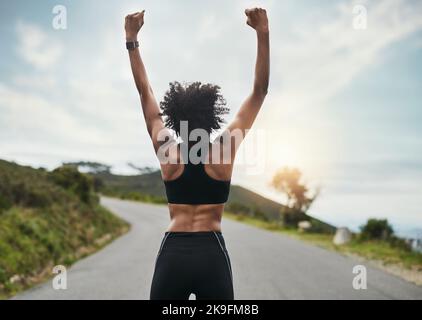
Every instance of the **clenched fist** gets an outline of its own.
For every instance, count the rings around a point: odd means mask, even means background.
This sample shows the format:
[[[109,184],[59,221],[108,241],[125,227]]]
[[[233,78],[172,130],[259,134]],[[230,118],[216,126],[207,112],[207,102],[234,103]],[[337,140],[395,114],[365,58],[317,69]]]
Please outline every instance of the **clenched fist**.
[[[247,24],[258,32],[267,32],[269,31],[267,14],[265,9],[259,8],[253,8],[251,9],[247,9],[246,8],[245,13],[247,17]]]
[[[144,16],[145,10],[141,11],[143,12],[138,12],[131,14],[130,14],[125,17],[125,24],[126,38],[129,40],[136,40],[138,32],[140,30],[144,23]]]

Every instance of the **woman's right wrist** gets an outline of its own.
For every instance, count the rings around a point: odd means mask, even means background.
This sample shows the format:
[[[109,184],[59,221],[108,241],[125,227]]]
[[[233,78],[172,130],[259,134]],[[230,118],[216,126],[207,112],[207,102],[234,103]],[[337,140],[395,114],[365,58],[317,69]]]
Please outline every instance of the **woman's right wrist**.
[[[138,41],[137,36],[137,34],[126,34],[126,41]]]

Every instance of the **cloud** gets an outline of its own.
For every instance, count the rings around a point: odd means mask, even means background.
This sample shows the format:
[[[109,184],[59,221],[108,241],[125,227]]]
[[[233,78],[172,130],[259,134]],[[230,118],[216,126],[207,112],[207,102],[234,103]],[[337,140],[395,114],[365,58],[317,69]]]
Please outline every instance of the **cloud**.
[[[200,41],[206,41],[206,40],[211,38],[212,39],[218,37],[221,33],[223,29],[223,27],[220,22],[219,24],[214,14],[210,15],[206,15],[201,21],[201,23],[198,29],[198,32],[200,37]]]
[[[9,130],[5,131],[1,130],[3,134],[10,135],[11,140],[32,144],[36,141],[50,142],[55,140],[60,144],[71,142],[72,135],[76,141],[81,137],[77,135],[80,131],[77,123],[77,119],[72,118],[66,111],[61,104],[44,98],[39,95],[21,91],[0,83],[0,105],[2,112],[2,119]]]
[[[135,107],[130,120],[128,114],[120,112],[118,104],[114,104],[114,112],[108,107],[103,110],[101,104],[107,99],[105,97],[96,102],[94,96],[89,96],[78,101],[87,107],[84,115],[71,107],[78,99],[47,99],[35,93],[22,91],[11,86],[0,83],[0,108],[1,112],[0,123],[0,143],[1,157],[13,160],[19,160],[25,163],[47,166],[52,169],[62,161],[87,160],[109,162],[120,167],[129,160],[150,165],[153,154],[152,144],[145,144],[147,137],[142,137],[141,116]],[[71,96],[77,90],[72,88]],[[94,88],[93,95],[97,92]],[[109,96],[112,101],[113,96]]]
[[[282,107],[312,106],[331,98],[363,72],[369,68],[382,62],[382,51],[392,44],[405,38],[422,27],[422,7],[421,3],[399,0],[370,1],[341,3],[333,10],[323,10],[311,13],[309,17],[293,28],[282,38],[290,40],[284,41],[279,47],[274,49],[275,59],[282,62],[276,65],[274,72],[278,73],[283,77],[285,86],[280,91],[280,101],[290,102]],[[357,30],[353,28],[353,8],[356,3],[363,4],[367,7],[368,27],[363,30]]]
[[[12,76],[12,81],[15,85],[24,89],[45,91],[49,91],[57,87],[58,83],[56,76],[52,74],[31,74],[25,73],[27,74],[17,74]]]
[[[19,20],[16,26],[16,30],[18,37],[18,46],[17,50],[20,56],[29,64],[38,69],[47,69],[53,67],[59,60],[63,52],[61,43],[57,41],[36,25],[27,23]]]
[[[267,158],[275,162],[269,165],[269,171],[273,172],[276,166],[282,165],[285,157],[283,152],[293,148],[296,155],[288,154],[289,158],[304,160],[303,167],[305,171],[312,167],[319,171],[318,162],[335,157],[337,141],[333,133],[333,124],[327,122],[327,113],[326,109],[327,102],[338,94],[361,74],[366,74],[370,77],[371,68],[382,63],[387,49],[422,28],[422,3],[399,0],[383,0],[385,1],[363,2],[368,12],[368,27],[364,30],[354,30],[353,25],[353,13],[354,1],[343,2],[329,10],[315,9],[281,28],[273,23],[281,23],[272,20],[272,80],[270,84],[270,94],[257,121],[257,125],[266,128],[268,135],[272,140],[272,147]]]
[[[19,59],[16,63],[28,62],[33,68],[26,68],[24,74],[20,71],[11,74],[8,78],[0,79],[0,116],[1,157],[29,164],[44,165],[50,168],[57,166],[60,162],[84,159],[96,161],[109,161],[114,165],[120,166],[130,160],[151,165],[151,159],[155,160],[151,144],[151,156],[147,157],[138,150],[147,149],[141,145],[148,140],[140,109],[140,103],[133,84],[125,50],[123,46],[116,48],[116,43],[121,43],[120,33],[110,34],[109,30],[98,36],[98,55],[86,55],[85,59],[79,59],[83,42],[76,48],[66,48],[72,53],[62,68],[57,67],[65,46],[48,35],[46,30],[37,25],[18,21],[16,25]]]

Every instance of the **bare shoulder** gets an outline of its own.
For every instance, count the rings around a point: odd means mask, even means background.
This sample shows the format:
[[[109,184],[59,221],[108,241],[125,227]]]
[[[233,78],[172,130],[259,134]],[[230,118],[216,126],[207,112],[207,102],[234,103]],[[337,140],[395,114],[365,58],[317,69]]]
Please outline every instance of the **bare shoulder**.
[[[161,171],[163,180],[173,180],[180,176],[183,171],[184,166],[181,161],[180,148],[178,143],[174,138],[170,138],[160,143],[160,146],[157,151],[157,156],[160,163]]]
[[[215,139],[210,145],[209,149],[208,158],[208,163],[204,167],[207,174],[214,179],[218,180],[222,180],[226,181],[231,179],[233,165],[231,157],[229,153],[231,151],[224,142],[219,140],[220,139]]]

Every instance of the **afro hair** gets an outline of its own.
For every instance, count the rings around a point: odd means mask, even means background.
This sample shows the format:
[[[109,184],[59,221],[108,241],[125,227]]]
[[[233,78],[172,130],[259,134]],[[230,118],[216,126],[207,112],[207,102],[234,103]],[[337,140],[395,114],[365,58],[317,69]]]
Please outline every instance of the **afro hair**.
[[[170,87],[160,104],[161,110],[160,115],[165,117],[165,123],[166,127],[175,131],[178,136],[180,136],[180,121],[188,121],[189,132],[195,129],[204,129],[210,134],[215,130],[219,130],[224,122],[223,115],[227,114],[229,110],[226,106],[226,102],[220,92],[220,87],[212,84],[204,84],[197,82],[182,84],[176,81],[169,83]]]

